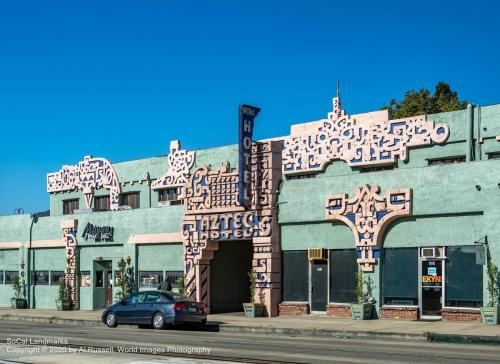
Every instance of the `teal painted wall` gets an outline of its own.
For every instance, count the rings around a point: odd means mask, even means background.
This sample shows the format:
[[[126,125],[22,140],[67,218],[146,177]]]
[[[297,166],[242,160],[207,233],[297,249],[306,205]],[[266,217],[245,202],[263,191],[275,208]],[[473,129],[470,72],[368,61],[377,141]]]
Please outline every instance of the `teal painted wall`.
[[[21,256],[19,250],[15,249],[10,250],[0,250],[0,271],[19,271],[20,267],[19,266]],[[10,307],[10,300],[13,296],[14,292],[11,285],[4,284],[3,280],[0,284],[0,307]]]

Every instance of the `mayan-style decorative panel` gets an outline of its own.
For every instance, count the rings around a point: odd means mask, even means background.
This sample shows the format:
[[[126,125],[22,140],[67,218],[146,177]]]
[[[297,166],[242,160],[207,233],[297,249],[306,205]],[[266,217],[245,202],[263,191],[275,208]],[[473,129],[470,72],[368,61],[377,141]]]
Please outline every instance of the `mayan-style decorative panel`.
[[[121,189],[117,174],[109,161],[103,158],[94,158],[91,156],[86,156],[78,165],[72,166],[65,166],[58,172],[47,174],[47,190],[49,193],[54,192],[60,192],[81,189],[85,195],[86,207],[91,209],[93,200],[94,189],[105,188],[110,191],[110,210],[118,210],[119,202],[119,196]]]
[[[205,302],[210,309],[210,262],[218,248],[218,241],[234,241],[235,245],[240,240],[252,240],[254,249],[253,260],[257,287],[256,298],[266,304],[269,315],[277,315],[277,304],[280,298],[279,268],[280,270],[279,243],[275,203],[276,199],[276,191],[281,180],[281,149],[277,143],[253,143],[252,148],[251,165],[252,177],[250,209],[246,210],[238,203],[238,173],[230,171],[230,165],[225,161],[218,170],[212,170],[206,166],[201,166],[194,171],[185,187],[184,203],[185,211],[182,228],[184,245],[186,284],[190,295],[197,300]]]
[[[393,164],[399,159],[407,160],[408,148],[445,142],[449,134],[449,130],[447,124],[437,124],[426,120],[426,115],[416,116],[402,119],[381,121],[368,121],[358,122],[353,117],[346,115],[340,106],[340,99],[334,100],[335,110],[328,114],[328,119],[323,120],[322,125],[312,130],[306,135],[287,138],[282,152],[283,160],[283,173],[288,175],[323,171],[328,164],[335,160],[343,160],[350,166],[371,166]]]
[[[175,140],[170,142],[170,153],[168,157],[168,162],[169,166],[166,174],[151,184],[152,190],[174,187],[180,187],[187,183],[190,169],[192,168],[195,162],[195,152],[190,152],[185,150],[181,150],[181,145],[179,141]]]
[[[346,194],[340,194],[327,196],[326,207],[326,219],[331,220],[338,220],[343,222],[350,227],[355,236],[355,243],[360,252],[360,257],[358,260],[362,267],[363,271],[372,272],[376,263],[374,253],[374,249],[379,249],[385,229],[389,226],[390,222],[399,217],[410,216],[412,209],[412,193],[411,189],[401,189],[388,191],[386,196],[379,195],[380,187],[376,186],[364,185],[366,186],[356,188],[354,192],[354,197],[348,198]]]
[[[67,266],[65,274],[65,280],[66,286],[69,292],[70,304],[71,309],[79,309],[77,279],[78,272],[77,261],[77,253],[78,245],[76,233],[78,222],[77,220],[67,220],[65,221],[61,221],[61,226],[63,233],[63,240],[65,241],[66,249],[66,260]]]

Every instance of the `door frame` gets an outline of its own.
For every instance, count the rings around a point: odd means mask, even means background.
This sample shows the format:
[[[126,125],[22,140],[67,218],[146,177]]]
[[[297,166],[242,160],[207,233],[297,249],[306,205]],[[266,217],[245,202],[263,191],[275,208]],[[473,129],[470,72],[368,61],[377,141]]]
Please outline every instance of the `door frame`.
[[[430,247],[424,246],[426,247],[419,247],[418,250],[418,309],[420,314],[419,318],[426,320],[442,320],[442,315],[437,316],[431,315],[423,315],[422,312],[423,299],[422,294],[422,261],[441,261],[442,267],[441,266],[442,272],[441,299],[441,310],[445,307],[446,269],[446,263],[445,265],[446,257],[446,247],[442,246],[434,246]],[[421,250],[423,248],[442,248],[443,256],[439,257],[433,257],[429,258],[425,257],[422,257]]]
[[[312,308],[312,272],[313,260],[308,260],[308,301],[310,309],[310,313],[319,314],[326,314],[326,305],[324,311],[313,311]],[[327,271],[326,284],[327,286],[326,293],[327,294],[326,301],[327,306],[330,302],[329,298],[330,292],[330,251],[331,250],[327,249],[327,259],[325,260],[327,267]]]

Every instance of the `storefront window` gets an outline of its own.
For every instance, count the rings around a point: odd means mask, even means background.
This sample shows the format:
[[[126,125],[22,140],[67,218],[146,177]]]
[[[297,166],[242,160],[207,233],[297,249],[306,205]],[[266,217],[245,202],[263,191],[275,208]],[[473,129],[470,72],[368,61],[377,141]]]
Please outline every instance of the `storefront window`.
[[[170,271],[166,272],[166,281],[170,283],[172,287],[172,289],[177,289],[178,291],[179,286],[178,282],[179,278],[183,277],[184,274],[183,271]]]
[[[49,271],[33,271],[32,273],[32,277],[31,284],[34,285],[48,285],[49,283]]]
[[[457,246],[457,247],[447,247],[447,254],[445,276],[445,305],[449,307],[481,307],[483,299],[483,265],[476,264],[476,246]]]
[[[59,284],[64,278],[64,271],[51,271],[51,285],[59,285]]]
[[[307,251],[283,251],[283,301],[298,301],[305,302],[309,300],[308,295],[308,287],[309,265]]]
[[[0,271],[0,284],[4,284],[4,271]]]
[[[80,287],[91,287],[91,278],[90,271],[81,271],[80,274]]]
[[[356,253],[354,249],[346,249],[344,250],[330,250],[329,256],[330,272],[330,302],[335,303],[349,303],[356,302],[355,287],[355,273],[357,272],[358,266],[356,259]]]
[[[18,271],[5,271],[5,284],[12,284],[15,277],[19,275]]]
[[[140,287],[158,288],[158,287],[163,280],[163,272],[161,271],[140,271],[139,274],[139,283]]]
[[[382,290],[384,299],[383,303],[389,305],[418,305],[418,248],[398,248],[396,249],[384,249],[384,260],[382,268],[383,272],[383,279]]]

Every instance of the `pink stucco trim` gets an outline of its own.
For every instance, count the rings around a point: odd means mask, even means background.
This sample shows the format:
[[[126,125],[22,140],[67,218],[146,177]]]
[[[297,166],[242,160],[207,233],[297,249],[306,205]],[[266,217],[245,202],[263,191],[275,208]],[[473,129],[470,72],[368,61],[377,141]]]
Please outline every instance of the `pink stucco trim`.
[[[58,239],[54,240],[36,240],[31,242],[31,246],[29,246],[29,242],[27,242],[26,247],[35,248],[42,248],[61,247],[65,247],[65,241],[62,239]]]
[[[0,242],[0,249],[18,249],[22,247],[22,243],[20,242]]]
[[[182,243],[182,232],[176,232],[174,233],[166,233],[144,234],[131,234],[128,240],[128,244],[136,244],[169,243]]]

